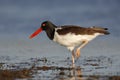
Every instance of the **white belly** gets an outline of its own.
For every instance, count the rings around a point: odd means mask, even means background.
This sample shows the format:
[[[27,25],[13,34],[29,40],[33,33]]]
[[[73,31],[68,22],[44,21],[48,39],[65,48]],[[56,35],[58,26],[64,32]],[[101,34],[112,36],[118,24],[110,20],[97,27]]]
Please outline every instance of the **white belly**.
[[[67,47],[71,47],[74,48],[76,46],[80,45],[82,41],[86,40],[89,41],[93,39],[100,34],[98,33],[97,33],[93,35],[76,35],[72,33],[69,33],[65,35],[59,35],[56,31],[54,37],[53,41],[54,41],[62,45]]]

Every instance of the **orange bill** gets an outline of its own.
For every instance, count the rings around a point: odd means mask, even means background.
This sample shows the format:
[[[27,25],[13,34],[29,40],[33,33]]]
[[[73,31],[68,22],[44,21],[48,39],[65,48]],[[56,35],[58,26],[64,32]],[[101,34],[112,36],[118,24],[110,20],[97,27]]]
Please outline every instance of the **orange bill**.
[[[41,32],[42,32],[42,28],[37,29],[33,34],[31,34],[29,38],[31,39],[36,36]]]

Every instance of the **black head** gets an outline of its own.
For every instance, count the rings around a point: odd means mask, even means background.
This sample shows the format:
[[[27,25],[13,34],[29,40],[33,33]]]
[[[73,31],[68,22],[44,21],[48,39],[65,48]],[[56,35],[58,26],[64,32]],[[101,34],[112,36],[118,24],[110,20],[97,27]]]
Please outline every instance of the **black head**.
[[[41,25],[42,30],[46,30],[56,28],[56,27],[52,22],[48,21],[44,21]]]
[[[56,26],[51,22],[49,21],[44,21],[41,25],[41,29],[45,31],[48,37],[52,40],[54,38],[54,34]]]
[[[30,35],[29,39],[30,37],[30,39],[34,37],[44,30],[48,36],[51,40],[54,38],[54,34],[56,26],[51,22],[49,21],[44,21],[41,25],[41,27],[36,30],[32,35]]]

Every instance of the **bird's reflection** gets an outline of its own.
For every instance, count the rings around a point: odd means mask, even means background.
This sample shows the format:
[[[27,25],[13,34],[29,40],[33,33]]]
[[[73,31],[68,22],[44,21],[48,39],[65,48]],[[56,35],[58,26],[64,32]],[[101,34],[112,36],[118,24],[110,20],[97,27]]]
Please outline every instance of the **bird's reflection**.
[[[70,75],[68,75],[72,77],[69,77],[69,80],[83,80],[82,77],[82,72],[80,66],[79,67],[75,67],[75,66],[74,64],[74,69],[73,67],[70,71]]]
[[[74,67],[70,68],[66,68],[59,71],[58,76],[57,74],[55,78],[54,79],[54,80],[58,79],[56,80],[83,80],[82,75],[81,69],[80,66],[78,67],[76,67],[72,68]]]

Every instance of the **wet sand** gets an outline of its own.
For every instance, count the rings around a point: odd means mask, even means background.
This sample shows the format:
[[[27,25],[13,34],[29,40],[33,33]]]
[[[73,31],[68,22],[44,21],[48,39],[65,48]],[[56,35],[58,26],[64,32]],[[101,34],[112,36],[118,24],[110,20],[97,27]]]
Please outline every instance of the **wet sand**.
[[[45,57],[41,58],[31,58],[25,61],[17,63],[10,63],[6,62],[4,63],[0,63],[0,80],[15,80],[20,79],[37,80],[120,80],[120,72],[119,67],[120,65],[116,63],[116,65],[114,62],[114,57],[99,56],[95,56],[87,57],[83,56],[85,57],[82,57],[78,60],[76,61],[76,65],[74,69],[71,65],[71,59],[69,57],[65,59],[59,60],[60,57],[56,57],[48,58]],[[112,69],[116,69],[115,65],[116,67],[117,65],[118,69],[119,70],[110,70]]]

